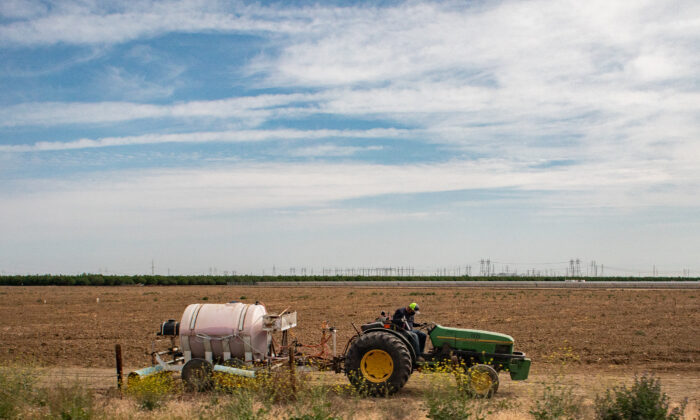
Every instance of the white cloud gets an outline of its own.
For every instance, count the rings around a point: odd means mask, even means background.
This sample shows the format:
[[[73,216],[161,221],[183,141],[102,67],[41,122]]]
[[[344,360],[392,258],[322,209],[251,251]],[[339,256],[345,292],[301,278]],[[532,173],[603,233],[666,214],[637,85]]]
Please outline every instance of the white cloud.
[[[40,1],[26,0],[5,0],[0,3],[0,16],[11,19],[24,19],[35,18],[46,13],[47,9],[46,5]]]
[[[656,82],[675,79],[681,77],[687,77],[689,68],[684,68],[672,58],[664,55],[647,54],[638,56],[628,63],[627,69],[629,76],[642,82]]]
[[[638,215],[648,209],[670,208],[673,214],[685,207],[689,214],[700,205],[698,195],[683,189],[667,188],[666,182],[679,175],[700,180],[697,165],[661,170],[640,165],[617,168],[606,163],[538,170],[504,161],[482,160],[431,165],[419,164],[398,166],[350,163],[332,164],[241,164],[218,168],[105,172],[69,179],[17,180],[6,183],[0,193],[0,229],[4,234],[0,245],[7,260],[3,268],[16,271],[83,271],[88,267],[108,265],[112,271],[138,271],[139,260],[148,266],[151,256],[187,273],[215,262],[256,271],[286,257],[291,265],[305,261],[317,266],[333,261],[339,265],[385,265],[396,261],[416,265],[453,264],[467,257],[521,255],[521,261],[541,261],[542,255],[558,258],[580,255],[585,244],[586,255],[598,255],[602,261],[640,261],[626,251],[630,244],[623,234],[633,234],[636,243],[647,243],[649,250],[669,262],[690,261],[697,238],[681,232],[680,238],[687,244],[680,255],[668,256],[666,241],[676,238],[665,225],[652,226],[656,241],[639,229],[650,224]],[[476,197],[469,207],[433,196],[416,206],[401,205],[400,195],[451,191],[464,189],[497,193],[511,200],[509,207]],[[612,216],[608,231],[591,218],[603,215]],[[373,206],[356,200],[349,206],[345,201],[380,196]],[[692,220],[668,228],[678,231],[698,223]],[[25,252],[12,237],[31,245],[31,252]],[[331,259],[316,256],[328,253],[336,255]],[[285,251],[273,254],[271,246]],[[566,218],[576,219],[573,227]],[[585,238],[595,231],[595,239]]]
[[[543,216],[567,214],[581,221],[592,213],[612,211],[633,214],[640,209],[667,208],[673,213],[698,208],[700,137],[700,94],[697,71],[700,66],[700,2],[684,0],[678,2],[542,1],[400,3],[385,7],[264,6],[186,0],[166,3],[145,1],[110,4],[63,1],[46,10],[36,3],[4,2],[0,11],[8,19],[0,27],[0,45],[18,51],[25,47],[72,44],[108,52],[109,45],[139,40],[139,47],[128,47],[127,56],[153,59],[146,39],[173,32],[255,34],[267,43],[260,56],[240,58],[245,69],[234,76],[255,81],[244,88],[268,93],[255,96],[167,103],[143,103],[151,97],[167,98],[172,88],[123,72],[116,56],[110,84],[120,87],[122,102],[37,102],[3,106],[0,111],[2,171],[13,174],[21,159],[42,158],[30,152],[85,149],[125,145],[321,139],[325,141],[283,147],[281,152],[308,159],[306,164],[246,163],[205,169],[92,174],[90,182],[59,174],[49,182],[15,181],[23,175],[12,176],[1,187],[0,226],[4,232],[65,226],[66,238],[83,225],[117,236],[140,231],[144,220],[172,226],[207,224],[203,231],[218,233],[220,228],[207,217],[265,210],[308,214],[307,223],[391,222],[392,218],[419,220],[422,212],[404,208],[398,212],[347,208],[344,201],[385,195],[430,193],[459,190],[505,190],[506,199],[531,204]],[[399,138],[428,144],[429,158],[453,162],[399,166],[361,164],[362,153],[377,147],[346,143],[346,139]],[[110,124],[149,119],[173,124],[167,133],[127,136],[112,133]],[[66,140],[28,143],[13,133],[52,132],[55,127]],[[106,132],[91,138],[66,137],[84,128]],[[317,163],[330,156],[344,156],[341,163]],[[314,129],[319,118],[335,129]],[[687,216],[681,226],[697,226],[697,220]],[[397,128],[355,129],[359,120],[362,127],[378,125]],[[486,200],[476,199],[468,209],[478,209]],[[421,152],[408,146],[405,152],[412,157]],[[450,226],[459,219],[453,214],[446,216]],[[264,162],[268,155],[250,158]],[[56,209],[48,218],[45,209]]]
[[[305,147],[294,149],[289,153],[291,156],[304,157],[317,157],[340,156],[350,156],[358,153],[365,152],[382,150],[383,146],[367,146],[363,147],[347,146],[339,146],[331,144],[323,144],[315,146]]]
[[[261,57],[254,67],[271,73],[273,81],[306,85],[337,85],[431,78],[459,78],[468,83],[491,82],[504,86],[513,84],[555,82],[564,74],[567,81],[590,82],[589,77],[621,69],[610,64],[631,61],[645,49],[666,50],[670,48],[693,49],[700,30],[689,27],[700,18],[700,9],[695,2],[685,1],[664,8],[653,2],[615,3],[600,1],[582,2],[568,1],[560,2],[542,1],[520,2],[510,1],[470,8],[455,4],[432,4],[410,3],[388,8],[354,10],[346,15],[339,15],[304,36],[292,37],[280,56]],[[676,31],[677,25],[686,26],[686,31]]]
[[[214,132],[195,132],[172,134],[152,134],[136,136],[114,137],[95,139],[82,139],[64,142],[58,141],[43,141],[28,145],[0,145],[0,152],[10,153],[35,152],[86,149],[106,147],[172,143],[199,143],[220,142],[224,143],[249,142],[272,140],[296,140],[330,138],[393,138],[405,136],[409,131],[393,129],[345,130],[305,130],[282,129],[278,130],[234,130]]]
[[[601,206],[632,208],[666,204],[670,197],[674,204],[700,205],[699,197],[678,189],[660,190],[678,174],[698,179],[699,171],[696,167],[672,168],[650,168],[642,164],[619,167],[606,163],[571,166],[536,170],[527,165],[516,165],[509,161],[487,159],[469,162],[454,162],[442,164],[385,165],[352,163],[284,164],[241,164],[214,169],[164,170],[106,173],[85,179],[29,181],[14,182],[16,189],[25,193],[7,195],[3,200],[7,210],[19,203],[54,209],[61,215],[60,209],[85,204],[82,198],[91,197],[84,212],[64,212],[65,216],[71,218],[89,214],[95,209],[132,212],[171,212],[194,211],[221,212],[257,209],[318,206],[344,200],[391,194],[410,194],[465,190],[510,189],[524,191],[575,192],[578,201],[566,201],[578,207]],[[3,216],[1,220],[14,220]]]
[[[148,81],[144,76],[132,74],[120,68],[114,67],[109,67],[106,71],[105,75],[97,82],[98,89],[101,89],[103,94],[109,94],[110,97],[115,98],[122,97],[130,100],[141,101],[166,98],[172,95],[175,89],[175,86],[161,84]]]
[[[621,151],[646,151],[644,158],[655,156],[654,144],[671,141],[674,148],[685,149],[699,134],[700,91],[693,89],[700,60],[700,6],[691,1],[676,2],[672,7],[653,2],[613,3],[600,0],[588,2],[510,1],[467,7],[459,3],[405,3],[385,8],[334,8],[318,7],[275,9],[252,5],[227,7],[188,1],[165,4],[142,2],[108,11],[76,4],[64,5],[41,20],[15,23],[38,29],[36,42],[52,42],[46,33],[66,20],[96,19],[59,35],[61,42],[85,42],[78,31],[97,32],[91,42],[112,42],[176,30],[268,31],[285,33],[284,37],[271,37],[281,54],[257,57],[247,71],[262,74],[264,88],[275,84],[303,89],[313,87],[315,94],[269,94],[251,97],[157,105],[123,102],[87,103],[33,103],[9,106],[0,111],[0,126],[84,124],[163,118],[179,119],[185,125],[193,119],[219,119],[249,129],[278,118],[299,119],[315,115],[387,120],[425,134],[414,140],[441,143],[492,156],[559,159],[571,155],[578,159],[614,159]],[[156,14],[161,14],[155,26],[149,20]]]
[[[96,102],[92,103],[62,102],[49,102],[27,103],[4,107],[0,112],[0,126],[11,126],[82,124],[119,122],[143,119],[172,118],[234,118],[240,120],[259,120],[270,116],[275,112],[274,108],[284,105],[290,106],[284,112],[290,113],[295,111],[291,104],[309,102],[315,95],[295,94],[271,94],[248,97],[238,97],[220,100],[176,102],[172,104],[162,105],[147,104],[135,102]],[[129,89],[135,89],[139,83],[127,83]],[[158,87],[156,91],[162,94],[170,92]],[[120,82],[119,86],[124,87],[124,82]]]
[[[50,13],[38,16],[24,14],[32,19],[11,22],[0,26],[0,43],[7,45],[51,45],[59,43],[80,44],[109,44],[126,42],[137,38],[150,37],[169,32],[198,32],[202,31],[251,32],[265,31],[274,32],[297,32],[311,19],[305,12],[299,13],[287,12],[282,20],[273,10],[254,6],[237,5],[222,7],[214,2],[207,2],[184,0],[163,2],[138,1],[119,4],[102,5],[98,3],[73,2],[67,1],[56,4]]]

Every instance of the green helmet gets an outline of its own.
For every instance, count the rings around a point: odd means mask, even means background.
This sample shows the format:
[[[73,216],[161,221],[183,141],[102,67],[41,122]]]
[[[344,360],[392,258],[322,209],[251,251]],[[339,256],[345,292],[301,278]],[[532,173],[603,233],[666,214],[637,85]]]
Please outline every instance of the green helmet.
[[[419,313],[419,307],[417,303],[413,302],[414,303],[410,303],[408,307],[413,311],[416,313]]]

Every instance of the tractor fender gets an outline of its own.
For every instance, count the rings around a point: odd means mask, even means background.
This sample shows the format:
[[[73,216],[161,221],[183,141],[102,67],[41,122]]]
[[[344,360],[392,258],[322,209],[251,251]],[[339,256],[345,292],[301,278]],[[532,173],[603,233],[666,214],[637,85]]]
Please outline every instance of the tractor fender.
[[[375,328],[371,328],[364,331],[363,330],[363,334],[374,332],[380,332],[392,334],[399,338],[407,347],[411,356],[411,361],[413,366],[416,366],[417,357],[413,346],[405,336],[398,331],[387,328],[379,327]]]

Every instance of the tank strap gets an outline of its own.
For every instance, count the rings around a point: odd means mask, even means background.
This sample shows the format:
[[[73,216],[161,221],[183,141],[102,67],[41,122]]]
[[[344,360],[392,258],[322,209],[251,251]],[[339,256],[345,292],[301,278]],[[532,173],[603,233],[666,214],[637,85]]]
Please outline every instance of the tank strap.
[[[202,338],[202,340],[205,350],[205,358],[208,362],[212,362],[212,351],[211,340],[208,338]]]
[[[242,339],[244,346],[245,361],[252,361],[253,357],[251,342],[251,340],[250,336],[243,336]]]
[[[227,360],[231,358],[231,342],[230,338],[224,338],[226,339],[222,340],[222,344],[223,356],[224,360]]]
[[[204,304],[197,304],[197,306],[194,310],[190,324],[190,330],[194,330],[199,311],[200,311],[203,305]]]
[[[250,305],[245,305],[244,309],[243,309],[241,314],[239,318],[239,322],[238,331],[239,333],[243,330],[245,322],[245,317],[246,317],[249,306]]]
[[[180,338],[180,342],[185,359],[185,363],[192,359],[191,358],[190,337],[191,336],[185,336],[181,335]]]

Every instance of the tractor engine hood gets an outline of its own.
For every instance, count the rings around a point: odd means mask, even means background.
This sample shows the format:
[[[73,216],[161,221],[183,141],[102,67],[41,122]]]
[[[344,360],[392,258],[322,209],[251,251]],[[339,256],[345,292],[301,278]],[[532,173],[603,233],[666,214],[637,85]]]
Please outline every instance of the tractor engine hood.
[[[430,332],[431,341],[434,347],[439,348],[447,344],[453,349],[459,349],[475,351],[485,351],[491,353],[501,353],[508,354],[512,353],[514,340],[511,336],[505,334],[473,329],[466,329],[446,327],[437,324],[434,329]]]

